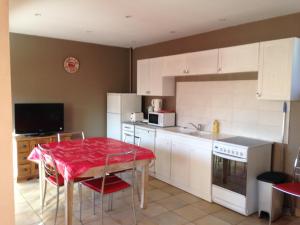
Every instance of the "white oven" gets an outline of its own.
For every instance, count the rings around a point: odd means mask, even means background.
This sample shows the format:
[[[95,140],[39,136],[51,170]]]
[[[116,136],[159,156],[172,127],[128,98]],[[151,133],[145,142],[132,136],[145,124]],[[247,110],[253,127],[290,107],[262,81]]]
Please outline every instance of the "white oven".
[[[249,215],[257,211],[258,204],[257,183],[256,177],[263,172],[269,171],[271,159],[271,143],[259,140],[241,137],[233,137],[224,139],[218,141],[214,141],[213,148],[213,176],[212,197],[213,201],[244,215]]]
[[[162,127],[166,127],[175,126],[175,113],[163,112],[149,112],[148,117],[148,124],[157,126]]]

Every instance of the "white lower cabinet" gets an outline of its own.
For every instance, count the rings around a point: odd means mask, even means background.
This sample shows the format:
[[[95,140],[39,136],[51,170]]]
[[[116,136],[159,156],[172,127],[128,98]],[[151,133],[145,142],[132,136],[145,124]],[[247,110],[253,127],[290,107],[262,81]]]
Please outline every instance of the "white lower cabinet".
[[[212,140],[191,137],[169,132],[161,131],[158,130],[156,136],[156,144],[155,148],[156,158],[156,170],[155,177],[197,196],[203,199],[211,202],[211,193],[212,171]]]
[[[172,140],[172,144],[171,165],[171,179],[173,183],[182,188],[188,187],[189,181],[189,177],[188,175],[190,171],[189,172],[190,162],[190,147],[187,142],[188,141],[184,138],[178,137],[174,138],[173,136]]]
[[[167,182],[170,180],[171,170],[171,137],[167,135],[166,136],[162,135],[157,135],[156,137],[155,156],[156,154],[155,167],[155,175],[157,178]]]
[[[140,138],[140,146],[151,150],[154,152],[155,146],[155,129],[150,128],[146,128],[142,126],[135,126],[135,137],[138,138]],[[153,175],[155,166],[154,167],[155,162],[153,162],[153,165],[151,162],[149,169],[150,174]],[[135,143],[136,145],[138,140],[136,138],[136,141]]]

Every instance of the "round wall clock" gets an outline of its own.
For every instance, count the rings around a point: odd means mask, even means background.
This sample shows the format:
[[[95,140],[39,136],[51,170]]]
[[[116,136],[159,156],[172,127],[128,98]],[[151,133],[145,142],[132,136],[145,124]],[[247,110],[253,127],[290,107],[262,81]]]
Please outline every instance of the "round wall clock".
[[[79,68],[79,64],[80,65],[78,60],[74,57],[67,57],[64,62],[64,67],[66,71],[66,72],[71,73],[72,73],[72,74],[77,72]]]

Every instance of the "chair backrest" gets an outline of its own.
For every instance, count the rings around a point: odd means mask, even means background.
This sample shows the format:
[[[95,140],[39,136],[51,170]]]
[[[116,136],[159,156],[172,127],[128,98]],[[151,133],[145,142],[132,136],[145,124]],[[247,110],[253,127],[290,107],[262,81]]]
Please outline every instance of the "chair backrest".
[[[294,162],[293,178],[294,181],[299,181],[300,179],[299,180],[300,176],[300,147],[297,154],[297,155]]]
[[[109,167],[111,164],[116,162],[116,160],[120,160],[121,157],[122,159],[122,164],[125,163],[132,163],[132,164],[131,168],[126,170],[126,172],[131,170],[131,181],[133,185],[135,183],[136,165],[136,151],[137,150],[133,149],[131,150],[130,150],[119,153],[108,154],[106,157],[104,170],[103,173],[103,180],[101,190],[102,188],[102,193],[104,193],[104,187],[106,176],[109,176]],[[120,171],[124,171],[123,168],[120,168]]]
[[[58,182],[58,178],[59,174],[58,173],[57,166],[53,158],[52,152],[48,149],[44,148],[39,144],[38,143],[38,147],[40,151],[41,155],[41,159],[43,168],[44,168],[45,176],[46,178],[50,176],[51,176],[55,177],[57,184]]]
[[[71,132],[70,135],[70,139],[73,140],[78,140],[82,139],[81,140],[85,139],[85,135],[83,131],[79,131],[81,132]],[[62,135],[64,134],[58,133],[57,134],[57,141],[60,142],[62,141]]]
[[[135,143],[135,145],[140,146],[141,141],[141,137],[139,137],[126,133],[122,134],[124,135],[123,138],[123,142],[127,143],[129,142],[129,138],[133,138],[133,139]]]

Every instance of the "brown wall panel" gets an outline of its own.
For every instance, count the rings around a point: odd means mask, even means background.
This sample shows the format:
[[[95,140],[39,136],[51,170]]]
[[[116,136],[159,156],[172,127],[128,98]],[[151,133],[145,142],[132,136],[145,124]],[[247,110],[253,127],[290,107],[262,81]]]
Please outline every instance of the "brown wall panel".
[[[65,103],[65,130],[69,131],[76,130],[84,130],[88,136],[95,136],[106,135],[106,92],[129,92],[129,49],[91,44],[70,41],[17,34],[10,34],[11,46],[12,93],[13,102],[60,102]],[[69,74],[64,70],[63,65],[64,59],[68,56],[75,56],[80,62],[80,68],[78,72],[74,74]]]

